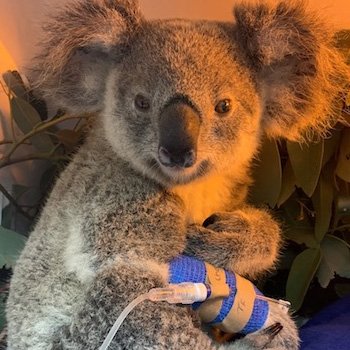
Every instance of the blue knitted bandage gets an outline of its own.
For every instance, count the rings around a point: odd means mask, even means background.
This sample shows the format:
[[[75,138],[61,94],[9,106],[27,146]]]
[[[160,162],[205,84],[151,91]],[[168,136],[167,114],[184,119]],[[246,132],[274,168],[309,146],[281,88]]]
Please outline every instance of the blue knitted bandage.
[[[207,265],[202,261],[186,256],[180,256],[170,261],[169,274],[169,283],[176,284],[185,282],[202,283],[207,283]],[[229,286],[229,295],[222,300],[221,307],[217,315],[209,324],[217,326],[220,328],[220,324],[227,318],[234,304],[237,292],[236,283],[238,276],[241,280],[243,278],[230,271],[224,271],[226,282],[225,283]],[[248,334],[256,331],[262,328],[266,321],[269,309],[268,302],[266,301],[255,298],[251,315],[248,321],[240,332],[243,334]],[[198,309],[202,303],[197,303],[193,304],[193,309]],[[262,294],[254,285],[255,294]]]

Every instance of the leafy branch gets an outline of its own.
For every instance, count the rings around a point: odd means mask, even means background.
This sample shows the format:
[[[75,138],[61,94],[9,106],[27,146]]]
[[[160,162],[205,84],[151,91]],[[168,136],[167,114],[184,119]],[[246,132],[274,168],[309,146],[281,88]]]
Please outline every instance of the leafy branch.
[[[4,82],[0,81],[0,85],[8,98],[10,109],[10,117],[9,124],[11,128],[12,137],[4,139],[0,141],[0,146],[4,147],[4,151],[0,159],[0,170],[19,163],[36,160],[45,160],[51,162],[50,172],[44,172],[42,176],[42,181],[44,188],[48,188],[55,175],[70,159],[70,154],[78,145],[84,137],[85,131],[85,127],[92,115],[87,115],[75,116],[63,113],[60,110],[51,120],[46,120],[47,116],[46,106],[44,102],[39,100],[34,97],[30,89],[26,86],[17,71],[7,72],[2,76]],[[32,222],[35,217],[27,211],[37,212],[40,205],[40,202],[35,206],[20,205],[18,199],[0,184],[0,190],[10,203],[9,205],[18,213],[27,219]],[[57,127],[70,120],[77,120],[72,130]],[[25,152],[17,152],[22,145],[31,146],[35,149],[27,148]]]

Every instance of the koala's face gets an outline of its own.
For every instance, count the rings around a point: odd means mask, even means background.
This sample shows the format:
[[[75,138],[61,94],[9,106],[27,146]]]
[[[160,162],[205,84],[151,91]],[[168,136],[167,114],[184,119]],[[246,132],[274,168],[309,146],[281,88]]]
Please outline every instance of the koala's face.
[[[104,110],[104,128],[107,138],[118,154],[147,176],[154,178],[163,184],[170,185],[188,182],[215,172],[228,172],[246,165],[255,150],[259,134],[261,109],[256,88],[250,78],[249,71],[238,58],[238,50],[229,39],[229,34],[223,25],[202,22],[168,21],[147,23],[133,40],[127,53],[113,68],[108,78]]]
[[[260,136],[265,133],[271,138],[303,139],[309,131],[323,132],[334,123],[334,100],[350,82],[349,69],[333,45],[333,34],[311,14],[307,12],[301,2],[279,1],[274,5],[260,3],[252,4],[242,3],[235,6],[233,23],[177,21],[148,21],[142,16],[136,0],[82,0],[68,3],[66,8],[55,16],[46,30],[47,37],[37,68],[39,75],[36,79],[42,96],[51,99],[58,106],[72,113],[102,112],[104,135],[117,154],[146,175],[167,186],[189,182],[212,173],[243,174],[256,149]]]

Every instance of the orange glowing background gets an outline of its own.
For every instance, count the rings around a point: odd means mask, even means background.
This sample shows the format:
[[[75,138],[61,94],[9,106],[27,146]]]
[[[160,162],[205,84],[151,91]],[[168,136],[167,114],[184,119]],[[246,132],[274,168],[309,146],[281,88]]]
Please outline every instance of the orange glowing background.
[[[27,66],[36,49],[35,44],[40,36],[40,25],[47,14],[61,5],[71,0],[2,0],[0,3],[0,40],[14,58],[19,67],[23,67]],[[162,18],[177,17],[198,19],[200,18],[205,19],[228,20],[232,19],[231,12],[233,4],[240,0],[178,0],[174,1],[166,0],[139,0],[143,12],[147,18]],[[310,7],[316,8],[338,28],[350,28],[350,0],[309,0]],[[268,0],[274,2],[277,0]]]

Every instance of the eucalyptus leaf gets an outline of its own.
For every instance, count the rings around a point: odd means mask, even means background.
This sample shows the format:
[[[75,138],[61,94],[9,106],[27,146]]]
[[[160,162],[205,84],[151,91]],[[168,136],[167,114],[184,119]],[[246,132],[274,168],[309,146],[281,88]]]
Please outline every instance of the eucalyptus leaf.
[[[37,111],[26,101],[20,98],[15,96],[10,99],[11,114],[20,130],[25,134],[31,132],[35,126],[39,124],[41,121],[40,117]],[[47,153],[53,150],[55,146],[54,145],[51,139],[48,135],[42,133],[34,136],[30,138],[33,145],[40,151],[44,153]]]
[[[334,130],[331,135],[331,136],[325,139],[324,142],[324,153],[322,162],[322,166],[324,166],[332,157],[337,151],[339,147],[341,136],[341,131],[339,130]]]
[[[349,248],[346,243],[342,240],[334,236],[327,235],[321,243],[322,257],[317,273],[317,277],[320,284],[323,288],[326,288],[331,280],[335,277],[335,273],[341,277],[350,278],[350,252]]]
[[[281,207],[281,220],[283,220],[288,227],[295,229],[312,229],[313,227],[308,216],[304,212],[304,208],[299,201],[298,194],[294,193]]]
[[[3,80],[11,91],[18,97],[22,98],[23,99],[28,100],[28,92],[18,72],[14,71],[6,71],[2,76]]]
[[[283,170],[282,181],[281,191],[278,199],[277,206],[279,207],[291,196],[295,189],[296,180],[291,163],[289,160],[288,160]]]
[[[8,267],[14,266],[16,260],[24,246],[26,241],[25,237],[13,231],[4,228],[4,227],[0,226],[0,267],[5,265]]]
[[[265,203],[269,204],[270,207],[274,207],[277,203],[277,202],[281,188],[282,180],[282,173],[279,150],[276,141],[265,138],[260,153],[258,165],[255,168],[253,173],[254,183],[250,196],[251,201],[256,204]]]
[[[324,140],[321,140],[320,142],[301,145],[297,143],[287,141],[287,147],[289,156],[296,179],[296,185],[302,188],[307,195],[311,197],[315,190],[317,185],[322,166],[322,162],[324,151]]]
[[[339,177],[345,181],[350,183],[350,128],[348,128],[343,130],[340,146],[337,165],[336,164],[336,169],[335,171],[338,177]]]
[[[286,288],[286,299],[290,301],[292,305],[292,308],[296,311],[301,307],[310,284],[317,270],[321,260],[321,251],[318,247],[317,249],[308,248],[298,255],[293,262],[288,278]]]
[[[342,216],[345,215],[350,215],[350,195],[339,195],[337,198],[336,204],[337,214]]]
[[[307,227],[301,228],[291,227],[287,229],[286,229],[284,233],[285,237],[290,240],[298,244],[304,244],[309,248],[316,248],[320,245],[319,244],[315,238],[314,231],[312,227],[308,228]]]
[[[315,236],[317,241],[321,242],[323,238],[327,232],[331,221],[332,213],[332,207],[334,195],[333,186],[329,176],[327,177],[321,173],[320,179],[315,192],[313,196],[312,195],[312,200],[315,212]]]
[[[13,224],[13,221],[15,216],[16,210],[14,206],[10,203],[7,205],[2,209],[1,224],[4,228],[11,229]]]

